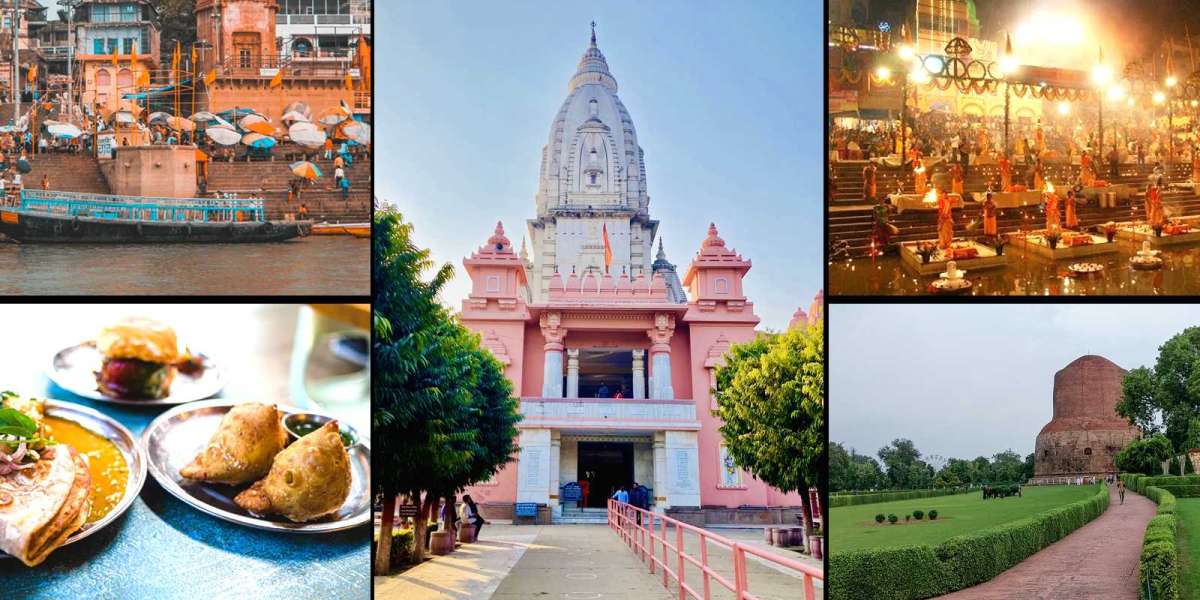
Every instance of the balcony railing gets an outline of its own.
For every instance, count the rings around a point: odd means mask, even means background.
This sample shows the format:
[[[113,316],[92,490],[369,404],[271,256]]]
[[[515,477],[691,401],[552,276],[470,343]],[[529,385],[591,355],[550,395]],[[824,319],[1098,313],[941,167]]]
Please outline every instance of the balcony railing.
[[[697,419],[695,402],[689,399],[679,400],[662,400],[595,398],[559,398],[523,397],[520,401],[520,411],[523,417],[520,426],[527,428],[560,428],[662,430],[697,430],[701,427]]]

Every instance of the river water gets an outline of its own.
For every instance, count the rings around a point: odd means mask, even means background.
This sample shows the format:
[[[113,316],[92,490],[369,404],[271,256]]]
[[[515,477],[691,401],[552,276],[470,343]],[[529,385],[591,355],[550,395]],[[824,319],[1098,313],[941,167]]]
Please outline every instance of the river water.
[[[969,271],[965,277],[973,282],[971,295],[1200,295],[1200,248],[1163,249],[1164,268],[1154,271],[1141,271],[1130,268],[1128,258],[1141,247],[1119,239],[1117,253],[1053,261],[1010,245],[1004,251],[1009,258],[1006,267]],[[927,294],[929,285],[938,275],[919,276],[906,270],[895,255],[873,259],[863,258],[835,261],[829,264],[829,285],[831,293],[839,295],[912,295]],[[1095,262],[1105,266],[1103,274],[1089,277],[1073,277],[1066,268],[1073,262]]]
[[[0,244],[0,295],[84,294],[123,295],[370,295],[370,239],[344,236],[311,236],[278,243],[225,244]]]

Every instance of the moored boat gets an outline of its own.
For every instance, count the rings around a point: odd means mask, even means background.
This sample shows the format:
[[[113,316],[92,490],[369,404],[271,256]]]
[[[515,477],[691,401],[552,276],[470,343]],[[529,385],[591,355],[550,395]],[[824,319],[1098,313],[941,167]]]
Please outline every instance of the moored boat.
[[[370,223],[318,223],[312,225],[312,235],[349,235],[361,238],[370,237],[371,231],[371,227]]]
[[[262,199],[157,198],[103,195],[55,191],[23,190],[16,207],[0,207],[0,232],[12,240],[24,243],[52,242],[107,243],[235,243],[281,241],[310,234],[311,223],[307,221],[266,221]]]

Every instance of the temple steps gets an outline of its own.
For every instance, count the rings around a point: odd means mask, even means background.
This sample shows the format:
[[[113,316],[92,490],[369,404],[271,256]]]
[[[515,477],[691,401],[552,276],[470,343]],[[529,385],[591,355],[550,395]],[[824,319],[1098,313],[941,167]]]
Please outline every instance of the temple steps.
[[[66,153],[47,153],[35,155],[30,161],[31,172],[22,175],[24,187],[32,189],[40,189],[43,174],[48,176],[49,186],[51,190],[101,194],[110,194],[111,190],[100,169],[98,161],[91,156]]]
[[[576,509],[563,507],[562,515],[553,517],[552,522],[555,524],[607,524],[607,509],[595,508]]]

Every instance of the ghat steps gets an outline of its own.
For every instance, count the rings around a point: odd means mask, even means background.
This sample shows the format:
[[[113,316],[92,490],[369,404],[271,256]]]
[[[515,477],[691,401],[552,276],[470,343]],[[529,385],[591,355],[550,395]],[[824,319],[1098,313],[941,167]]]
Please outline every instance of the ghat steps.
[[[873,215],[870,208],[862,199],[862,163],[840,163],[833,166],[834,177],[838,184],[828,217],[830,247],[844,246],[851,256],[863,256],[869,254]],[[1108,166],[1101,167],[1101,176],[1113,183],[1128,183],[1135,187],[1133,202],[1121,201],[1116,208],[1101,208],[1094,201],[1077,207],[1077,215],[1082,229],[1113,221],[1126,221],[1144,218],[1142,199],[1145,184],[1153,169],[1152,165],[1120,165],[1118,178],[1107,178]],[[892,236],[891,241],[897,243],[937,238],[936,211],[909,211],[891,216],[890,222],[899,229],[899,234]],[[997,219],[998,231],[1003,234],[1025,229],[1040,228],[1044,223],[1044,214],[1037,205],[1000,210]],[[1164,208],[1169,216],[1200,215],[1200,198],[1192,192],[1167,189],[1162,194]],[[982,236],[982,207],[977,203],[967,201],[963,209],[954,209],[955,237]],[[968,191],[985,189],[990,181],[995,189],[999,189],[999,169],[994,165],[973,166],[965,177],[964,188]],[[1053,182],[1067,182],[1076,180],[1079,166],[1051,163],[1047,168],[1047,178]],[[880,168],[877,173],[877,188],[880,193],[895,189],[899,170]],[[1181,182],[1190,179],[1190,165],[1176,164],[1168,169],[1166,182]],[[902,180],[906,192],[915,193],[910,174]],[[933,172],[943,170],[941,164]],[[1021,181],[1015,172],[1014,180]]]

